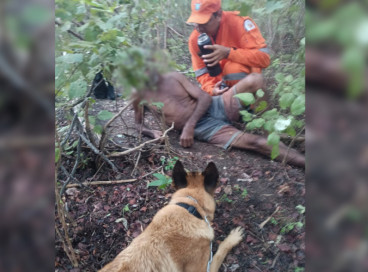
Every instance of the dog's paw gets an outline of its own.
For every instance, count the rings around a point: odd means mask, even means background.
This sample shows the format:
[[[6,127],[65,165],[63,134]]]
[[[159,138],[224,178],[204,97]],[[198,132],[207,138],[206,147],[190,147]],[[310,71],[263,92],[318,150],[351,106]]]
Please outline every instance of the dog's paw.
[[[242,227],[238,227],[234,229],[230,232],[230,233],[227,238],[228,242],[234,246],[238,244],[243,238],[244,233],[244,229]]]

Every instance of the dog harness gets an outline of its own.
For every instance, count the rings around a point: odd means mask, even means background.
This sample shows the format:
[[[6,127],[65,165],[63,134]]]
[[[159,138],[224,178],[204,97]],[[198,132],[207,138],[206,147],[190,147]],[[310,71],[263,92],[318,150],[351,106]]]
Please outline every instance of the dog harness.
[[[184,203],[180,203],[182,202],[175,204],[186,209],[189,213],[194,215],[195,216],[200,219],[203,219],[202,217],[194,206]],[[210,258],[207,265],[207,272],[210,272],[210,266],[212,262],[213,258],[212,244],[212,240],[210,243]],[[207,218],[207,216],[205,216],[204,219],[208,226],[211,230],[211,228],[210,224]],[[189,198],[195,202],[197,204],[198,204],[197,200],[190,196],[187,196],[187,198]]]

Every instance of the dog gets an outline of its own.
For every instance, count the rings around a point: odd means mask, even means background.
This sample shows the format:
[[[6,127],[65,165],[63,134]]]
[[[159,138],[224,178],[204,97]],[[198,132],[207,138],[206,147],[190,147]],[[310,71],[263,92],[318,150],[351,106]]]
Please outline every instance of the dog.
[[[214,193],[218,184],[219,174],[215,164],[211,161],[202,173],[198,172],[186,172],[181,162],[177,161],[173,169],[172,177],[173,185],[176,190],[167,206],[159,210],[143,233],[136,237],[128,247],[118,254],[114,260],[102,268],[100,272],[180,272],[217,272],[228,252],[242,240],[244,230],[239,227],[235,228],[219,246],[216,254],[212,257],[212,241],[214,237],[214,231],[210,224],[214,217],[215,207]]]

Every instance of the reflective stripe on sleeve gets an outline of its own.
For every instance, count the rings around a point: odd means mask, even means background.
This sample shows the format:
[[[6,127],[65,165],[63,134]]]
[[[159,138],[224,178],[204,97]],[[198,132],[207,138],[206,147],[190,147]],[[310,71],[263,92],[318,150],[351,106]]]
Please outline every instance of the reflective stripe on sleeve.
[[[242,72],[240,73],[236,73],[228,74],[223,77],[223,80],[240,80],[247,76],[249,74]]]
[[[266,47],[264,48],[259,49],[259,51],[269,54],[270,54],[270,50]]]
[[[204,68],[194,71],[196,77],[198,77],[206,73],[208,73],[208,71],[207,67],[204,67]]]

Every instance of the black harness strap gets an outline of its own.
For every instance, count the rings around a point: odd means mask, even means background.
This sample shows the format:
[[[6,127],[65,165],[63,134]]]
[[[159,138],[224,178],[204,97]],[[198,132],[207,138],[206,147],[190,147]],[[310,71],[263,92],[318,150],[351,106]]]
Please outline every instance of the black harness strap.
[[[195,207],[185,203],[176,203],[176,205],[180,206],[186,209],[189,213],[194,215],[195,216],[200,219],[204,219],[202,217]]]

